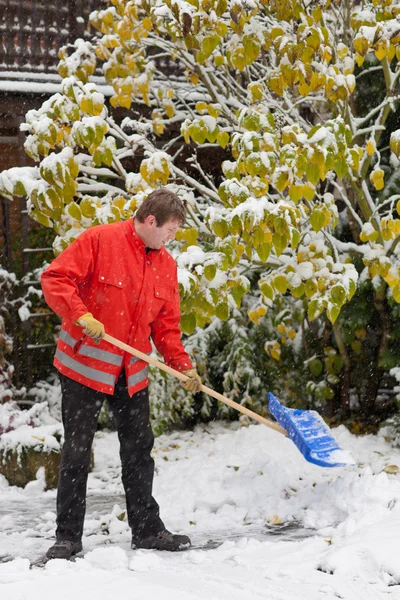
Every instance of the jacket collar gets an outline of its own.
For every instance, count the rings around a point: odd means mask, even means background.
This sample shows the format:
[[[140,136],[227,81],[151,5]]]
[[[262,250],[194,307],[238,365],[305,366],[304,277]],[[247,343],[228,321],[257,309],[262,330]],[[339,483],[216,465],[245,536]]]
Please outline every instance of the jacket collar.
[[[139,236],[136,231],[134,222],[134,218],[132,218],[127,221],[126,220],[128,237],[133,243],[134,247],[144,254],[145,254],[145,244]],[[151,249],[150,252],[156,252],[157,254],[161,251],[161,247],[160,249]]]

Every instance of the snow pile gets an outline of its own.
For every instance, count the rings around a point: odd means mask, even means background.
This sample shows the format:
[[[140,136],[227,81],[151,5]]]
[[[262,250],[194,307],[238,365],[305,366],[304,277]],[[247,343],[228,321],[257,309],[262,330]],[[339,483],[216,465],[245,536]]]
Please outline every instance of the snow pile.
[[[37,427],[43,425],[50,425],[55,424],[55,420],[49,414],[47,403],[37,403],[28,410],[21,410],[16,402],[8,402],[0,405],[0,435],[19,428],[22,426]]]
[[[53,381],[48,381],[42,380],[35,383],[34,387],[30,388],[27,393],[27,396],[38,402],[47,404],[50,417],[59,422],[61,421],[61,386],[58,377],[56,376]]]
[[[0,583],[7,584],[7,598],[14,599],[27,596],[32,600],[53,600],[56,589],[59,600],[74,596],[91,600],[105,600],[111,593],[121,598],[182,599],[226,598],[247,600],[253,598],[317,600],[398,598],[400,577],[400,476],[396,474],[400,463],[400,450],[392,447],[384,435],[355,438],[342,426],[334,432],[341,446],[355,457],[357,466],[337,469],[323,469],[306,462],[290,440],[259,425],[244,427],[235,423],[200,426],[192,432],[177,432],[157,438],[154,453],[156,473],[154,494],[160,504],[162,518],[170,530],[190,534],[194,548],[184,553],[165,553],[130,549],[130,531],[126,520],[119,464],[117,434],[100,432],[96,435],[94,471],[88,475],[88,510],[83,541],[86,554],[74,562],[50,561],[43,570],[29,570],[29,559],[35,559],[49,547],[54,531],[55,491],[38,491],[39,487],[13,488],[0,479],[0,557],[8,561],[0,565]],[[206,551],[195,548],[210,539],[222,542],[219,547]]]
[[[48,405],[44,402],[36,404],[26,411],[19,409],[18,405],[14,402],[8,402],[0,405],[0,453],[15,452],[20,455],[23,450],[28,448],[45,452],[60,451],[60,445],[63,432],[62,425],[50,416]]]

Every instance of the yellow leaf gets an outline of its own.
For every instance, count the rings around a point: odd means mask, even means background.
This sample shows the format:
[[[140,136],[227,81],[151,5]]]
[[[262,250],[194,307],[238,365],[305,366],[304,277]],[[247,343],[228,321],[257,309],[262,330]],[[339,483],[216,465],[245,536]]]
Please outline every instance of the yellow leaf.
[[[274,185],[279,192],[282,192],[289,184],[289,177],[287,171],[282,171],[276,175],[275,176],[274,181]]]
[[[384,171],[378,167],[374,169],[371,173],[369,178],[371,183],[375,188],[378,191],[384,188]]]
[[[142,22],[142,24],[147,31],[151,31],[152,27],[152,22],[150,18],[146,17],[145,17]]]
[[[171,103],[165,103],[164,105],[164,109],[168,118],[172,118],[174,116],[175,112],[175,108],[173,104]]]
[[[262,100],[263,96],[263,85],[260,83],[256,83],[254,82],[248,85],[248,89],[251,95],[252,101],[253,102],[259,101]]]
[[[391,134],[390,143],[390,148],[393,153],[399,158],[400,156],[400,138],[398,135],[398,131]]]
[[[363,64],[365,60],[365,57],[356,52],[355,55],[355,60],[358,66],[361,67]]]
[[[217,143],[223,148],[225,149],[229,143],[230,137],[228,132],[219,132],[216,139]]]
[[[271,90],[277,94],[277,95],[282,96],[284,91],[284,80],[282,75],[277,75],[279,76],[274,76],[269,79],[268,81],[268,85]]]
[[[319,208],[318,206],[313,209],[313,210],[310,216],[310,223],[314,231],[318,233],[326,224],[326,218],[322,208]]]
[[[348,47],[346,46],[342,43],[340,43],[339,45],[338,43],[337,53],[340,60],[343,60],[348,54]]]
[[[271,231],[267,230],[265,231],[264,232],[264,237],[263,242],[269,244],[273,243],[272,242],[272,238],[273,236]]]
[[[92,116],[94,113],[93,99],[90,97],[83,96],[80,102],[80,107],[81,111]]]
[[[388,48],[385,43],[384,45],[383,42],[381,45],[378,41],[378,46],[375,51],[375,54],[378,59],[378,60],[382,60],[387,56],[388,52]]]
[[[216,66],[219,67],[223,66],[225,62],[225,57],[221,55],[215,55],[213,59]]]
[[[281,346],[277,341],[269,351],[270,355],[274,360],[279,361],[281,356]]]
[[[365,57],[369,49],[369,43],[367,39],[361,36],[357,36],[354,40],[353,44],[356,51],[361,57]]]
[[[399,472],[399,467],[396,465],[387,465],[383,470],[384,472],[388,474],[397,475]]]
[[[286,275],[279,275],[273,278],[273,284],[276,290],[282,294],[285,294],[288,286],[287,281]]]
[[[293,202],[297,203],[300,201],[303,196],[303,186],[301,185],[294,185],[294,184],[289,187],[289,196]]]
[[[298,90],[300,94],[304,97],[308,96],[311,90],[311,88],[305,81],[298,86]]]
[[[269,519],[268,518],[268,523],[272,525],[278,525],[282,523],[282,520],[278,517],[280,516],[275,515],[274,516]]]
[[[393,288],[392,292],[394,300],[398,303],[400,303],[400,284],[398,284]]]
[[[255,324],[259,324],[261,318],[266,314],[267,310],[267,308],[263,306],[260,306],[255,309],[251,309],[248,311],[248,315],[251,321],[255,323]]]
[[[200,101],[196,103],[195,107],[198,112],[202,113],[207,112],[207,103],[203,101]]]
[[[366,150],[368,155],[371,156],[375,153],[376,149],[376,145],[374,139],[373,141],[372,139],[368,141],[366,145]]]

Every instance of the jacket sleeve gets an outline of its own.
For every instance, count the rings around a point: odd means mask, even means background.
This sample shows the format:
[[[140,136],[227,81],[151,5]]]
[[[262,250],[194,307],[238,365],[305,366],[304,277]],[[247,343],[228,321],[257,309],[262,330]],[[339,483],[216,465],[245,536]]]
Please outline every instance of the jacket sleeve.
[[[80,297],[79,289],[81,285],[90,280],[93,273],[98,247],[98,236],[89,230],[83,233],[50,264],[42,274],[41,281],[44,297],[49,307],[61,317],[76,322],[81,316],[89,311]]]
[[[157,349],[163,357],[166,364],[181,372],[189,369],[193,369],[192,363],[188,354],[185,350],[181,341],[180,320],[180,298],[178,290],[174,295],[173,299],[166,302],[154,321],[151,323],[151,336]],[[177,283],[175,288],[179,289]]]

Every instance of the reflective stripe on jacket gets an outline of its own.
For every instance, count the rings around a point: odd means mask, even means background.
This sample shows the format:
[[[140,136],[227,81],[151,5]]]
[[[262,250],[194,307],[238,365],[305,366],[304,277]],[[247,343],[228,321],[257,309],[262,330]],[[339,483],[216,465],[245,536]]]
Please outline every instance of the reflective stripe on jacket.
[[[147,363],[128,354],[104,340],[97,344],[74,324],[82,315],[89,312],[104,324],[106,332],[143,352],[151,354],[150,336],[167,364],[180,372],[193,368],[189,357],[183,348],[179,326],[180,314],[176,263],[164,248],[146,253],[144,242],[136,235],[133,218],[129,221],[93,227],[83,233],[47,267],[42,276],[42,288],[46,302],[62,319],[62,327],[53,364],[61,373],[92,388],[113,395],[116,380],[124,366],[130,395],[148,386],[148,370]]]

